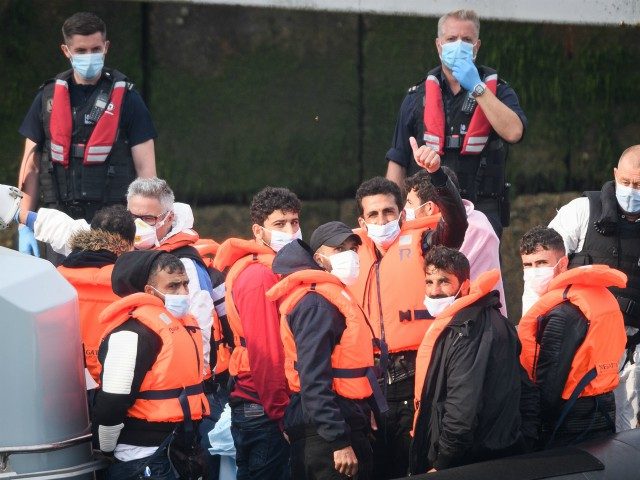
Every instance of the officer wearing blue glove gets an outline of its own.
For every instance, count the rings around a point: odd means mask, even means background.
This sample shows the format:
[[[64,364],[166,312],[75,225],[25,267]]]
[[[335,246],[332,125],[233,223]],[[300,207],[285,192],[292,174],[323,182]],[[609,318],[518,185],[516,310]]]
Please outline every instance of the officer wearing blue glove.
[[[438,21],[438,36],[435,41],[442,65],[428,72],[426,77],[408,90],[400,108],[392,144],[385,157],[388,163],[387,178],[402,186],[404,178],[415,173],[417,166],[413,160],[409,138],[414,137],[439,153],[443,165],[451,167],[458,176],[462,197],[474,203],[476,208],[486,214],[499,237],[509,222],[508,185],[505,181],[505,167],[509,144],[517,143],[522,139],[527,121],[514,90],[499,78],[495,70],[484,66],[477,67],[474,62],[481,44],[479,37],[480,24],[477,14],[471,10],[458,10],[444,15]]]

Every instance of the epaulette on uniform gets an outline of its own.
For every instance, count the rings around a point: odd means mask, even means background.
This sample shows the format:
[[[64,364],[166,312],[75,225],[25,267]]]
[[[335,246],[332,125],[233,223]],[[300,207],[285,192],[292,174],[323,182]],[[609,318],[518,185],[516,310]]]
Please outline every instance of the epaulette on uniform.
[[[413,94],[417,93],[424,88],[424,83],[426,79],[426,77],[424,78],[414,85],[408,88],[406,93],[409,94]]]

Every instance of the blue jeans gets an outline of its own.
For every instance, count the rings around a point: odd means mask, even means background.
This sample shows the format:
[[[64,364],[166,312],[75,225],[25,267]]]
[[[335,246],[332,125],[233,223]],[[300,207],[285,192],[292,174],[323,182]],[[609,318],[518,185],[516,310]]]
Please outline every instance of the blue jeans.
[[[224,410],[224,406],[228,399],[228,393],[221,389],[214,393],[207,393],[207,397],[209,401],[210,409],[210,415],[202,419],[199,427],[199,431],[201,438],[200,443],[206,454],[210,476],[209,480],[218,480],[219,476],[220,462],[220,455],[211,455],[208,450],[211,446],[208,434],[212,431]]]
[[[118,462],[110,466],[106,473],[105,480],[136,480],[146,478],[152,480],[176,480],[179,478],[173,469],[170,463],[165,449],[163,453],[157,456],[149,462],[149,457],[125,462]],[[150,475],[145,476],[145,467],[148,466]]]
[[[268,418],[260,405],[248,402],[244,402],[233,407],[231,416],[232,420],[231,430],[236,450],[237,480],[286,480],[290,479],[289,444],[285,439],[277,423]]]

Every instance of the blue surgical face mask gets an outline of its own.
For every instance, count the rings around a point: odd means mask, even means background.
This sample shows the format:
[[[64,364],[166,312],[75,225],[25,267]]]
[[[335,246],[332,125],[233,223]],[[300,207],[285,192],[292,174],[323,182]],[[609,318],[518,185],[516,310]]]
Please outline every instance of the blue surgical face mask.
[[[101,72],[104,66],[104,55],[103,51],[98,53],[78,54],[72,55],[71,60],[71,65],[76,73],[86,80],[90,80],[98,76]]]
[[[444,64],[451,70],[457,60],[466,60],[472,61],[475,59],[473,51],[474,45],[459,39],[458,41],[441,44],[442,51],[441,58]]]
[[[628,213],[637,214],[635,213],[640,213],[640,191],[631,187],[622,185],[616,182],[616,187],[615,192],[617,200],[622,210]]]
[[[188,294],[170,294],[161,292],[152,286],[150,287],[163,296],[164,304],[166,309],[175,317],[179,319],[185,316],[189,312],[190,304],[190,298]]]

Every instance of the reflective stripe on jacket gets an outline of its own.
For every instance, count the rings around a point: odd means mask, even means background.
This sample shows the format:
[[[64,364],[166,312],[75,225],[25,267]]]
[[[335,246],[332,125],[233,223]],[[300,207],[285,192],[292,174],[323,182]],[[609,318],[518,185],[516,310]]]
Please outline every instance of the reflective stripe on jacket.
[[[425,144],[440,155],[444,155],[445,141],[445,115],[441,88],[439,79],[434,75],[428,75],[425,81],[425,104],[431,107],[424,109],[424,121],[425,131],[424,136]],[[484,150],[492,130],[491,126],[480,106],[476,106],[460,149],[460,155],[477,155]],[[485,76],[484,81],[487,89],[495,95],[497,90],[498,74],[494,72]]]

